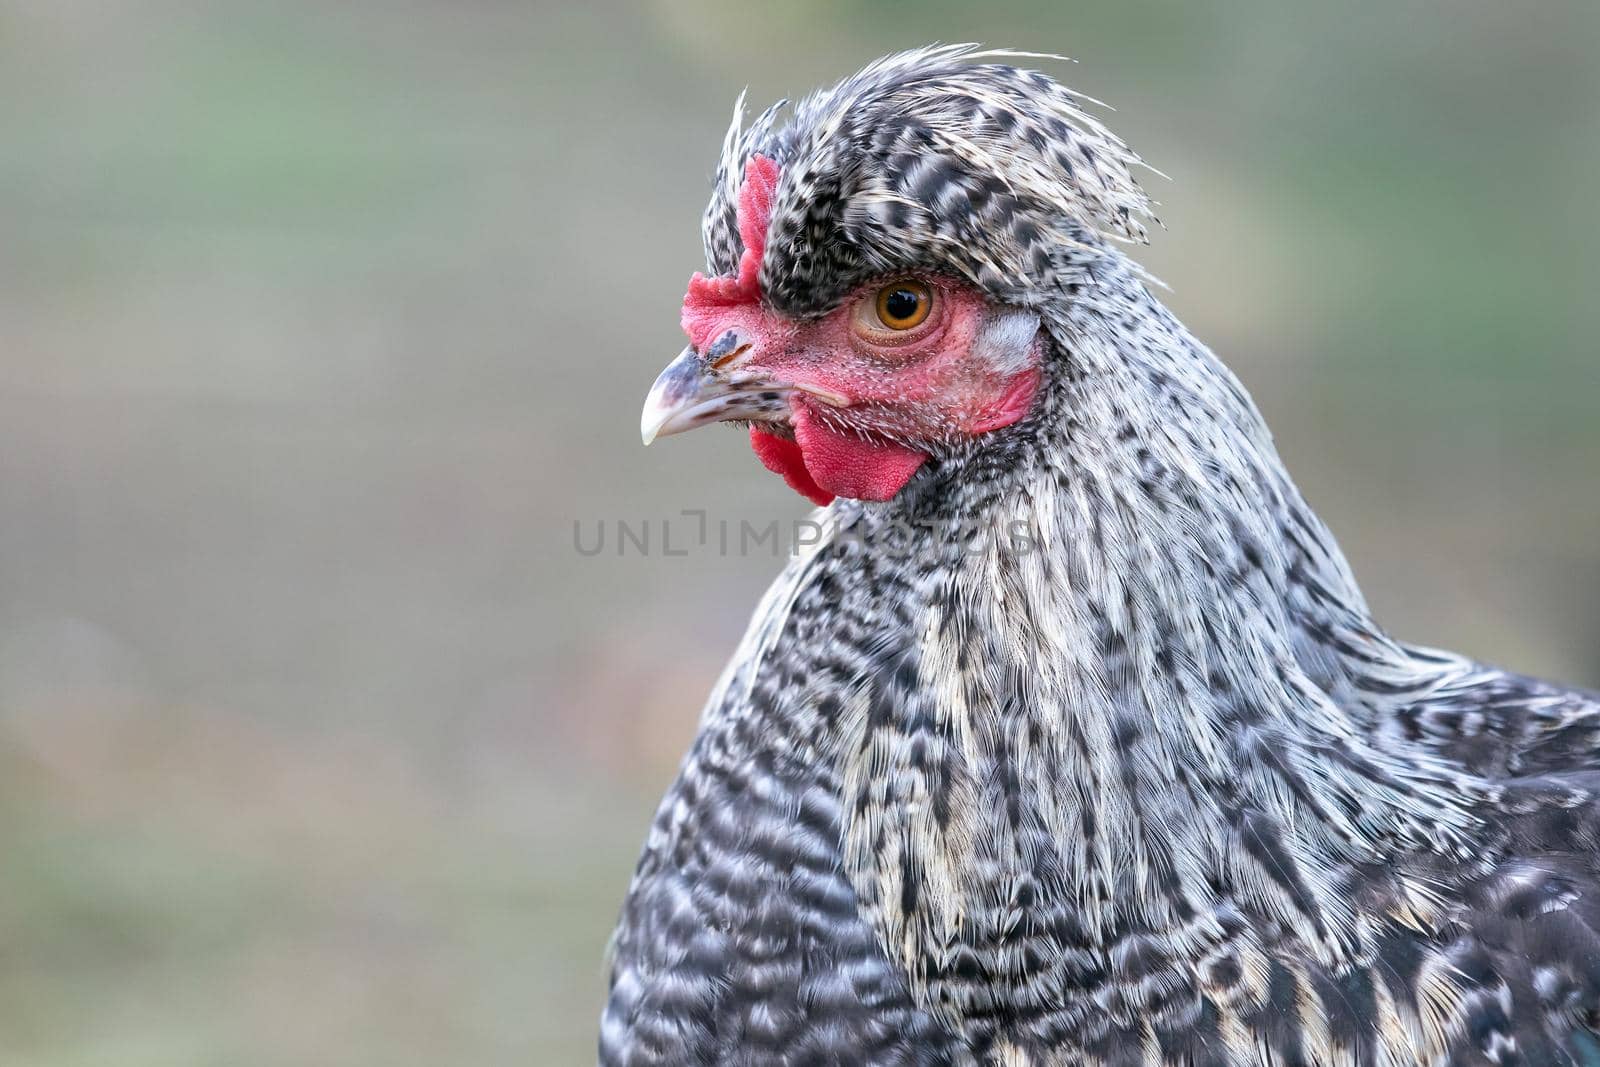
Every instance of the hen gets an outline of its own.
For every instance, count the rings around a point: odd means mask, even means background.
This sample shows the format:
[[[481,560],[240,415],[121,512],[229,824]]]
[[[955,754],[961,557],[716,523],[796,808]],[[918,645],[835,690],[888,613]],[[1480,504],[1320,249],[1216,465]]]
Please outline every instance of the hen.
[[[692,280],[681,318],[691,343],[650,391],[642,423],[645,440],[719,420],[748,424],[757,457],[825,511],[826,534],[774,584],[705,710],[698,736],[652,825],[616,934],[598,1055],[603,1064],[1533,1065],[1600,1064],[1600,698],[1395,641],[1375,623],[1333,538],[1296,491],[1253,404],[1232,374],[1159,303],[1121,243],[1142,241],[1151,206],[1130,172],[1140,161],[1053,79],[1008,64],[1019,55],[953,45],[889,56],[779,117],[778,107],[728,132],[703,228],[711,276]]]

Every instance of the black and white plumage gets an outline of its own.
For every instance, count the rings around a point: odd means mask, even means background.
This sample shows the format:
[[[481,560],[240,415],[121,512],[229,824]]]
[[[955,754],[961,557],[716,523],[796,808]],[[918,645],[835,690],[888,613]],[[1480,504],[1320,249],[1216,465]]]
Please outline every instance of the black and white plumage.
[[[882,407],[828,400],[827,418],[926,457],[890,499],[832,503],[826,539],[791,564],[768,593],[705,711],[698,736],[652,825],[616,934],[599,1046],[602,1064],[1405,1065],[1600,1065],[1600,698],[1391,640],[1373,620],[1334,539],[1297,493],[1254,406],[1230,372],[1160,305],[1116,239],[1140,240],[1150,207],[1130,173],[1138,159],[1049,77],[1007,65],[1014,55],[943,46],[890,57],[800,104],[781,126],[776,108],[730,131],[704,228],[713,271],[733,276],[751,240],[741,229],[741,177],[758,156],[779,167],[758,262],[761,314],[800,324],[819,321],[861,286],[906,272],[952,280],[981,292],[989,319],[1029,325],[1000,362],[1038,351],[1039,383],[1023,418],[990,432],[910,432]],[[700,408],[790,435],[770,388],[761,401]],[[652,395],[662,412],[687,410],[683,372]],[[694,374],[723,373],[704,346],[685,355]]]

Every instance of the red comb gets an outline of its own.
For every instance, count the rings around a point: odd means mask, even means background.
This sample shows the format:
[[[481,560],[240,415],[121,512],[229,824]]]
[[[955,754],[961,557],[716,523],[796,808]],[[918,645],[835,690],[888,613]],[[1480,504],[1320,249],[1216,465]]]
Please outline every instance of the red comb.
[[[700,348],[710,339],[702,335],[716,326],[707,319],[718,309],[756,301],[760,295],[758,275],[780,169],[771,158],[753,154],[746,164],[737,202],[737,221],[743,251],[735,274],[706,277],[697,271],[691,279],[681,313],[681,325],[695,347]]]

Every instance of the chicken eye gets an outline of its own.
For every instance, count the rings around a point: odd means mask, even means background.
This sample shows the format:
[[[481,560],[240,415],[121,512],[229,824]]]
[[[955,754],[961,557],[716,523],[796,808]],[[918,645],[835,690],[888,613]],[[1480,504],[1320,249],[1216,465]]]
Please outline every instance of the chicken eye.
[[[877,316],[882,325],[892,330],[902,331],[911,329],[921,324],[928,318],[932,305],[932,295],[927,286],[915,281],[899,281],[879,289],[876,299]]]

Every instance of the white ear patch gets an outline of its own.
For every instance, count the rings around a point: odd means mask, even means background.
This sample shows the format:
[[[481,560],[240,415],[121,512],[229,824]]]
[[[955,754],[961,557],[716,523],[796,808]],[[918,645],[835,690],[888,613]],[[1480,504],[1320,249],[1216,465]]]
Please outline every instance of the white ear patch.
[[[1038,332],[1040,323],[1038,314],[1021,309],[1007,308],[989,312],[981,324],[971,346],[971,355],[986,363],[1003,376],[1014,374],[1027,368],[1034,339]]]

